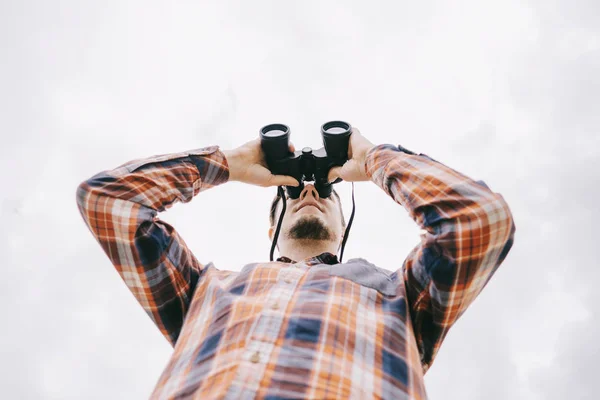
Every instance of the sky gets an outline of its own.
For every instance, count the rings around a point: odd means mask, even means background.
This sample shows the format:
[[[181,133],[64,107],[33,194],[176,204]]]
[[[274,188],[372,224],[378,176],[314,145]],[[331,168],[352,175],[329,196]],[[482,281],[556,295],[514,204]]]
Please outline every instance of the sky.
[[[600,354],[600,292],[594,289],[600,279],[600,265],[595,248],[600,236],[593,227],[600,217],[600,2],[593,0],[420,1],[176,1],[0,1],[0,183],[0,252],[4,257],[0,287],[1,336],[0,384],[7,399],[147,399],[171,355],[171,347],[136,302],[80,218],[75,201],[76,186],[93,175],[133,159],[215,145],[229,150],[257,137],[260,127],[276,121],[290,126],[295,147],[321,147],[319,128],[326,120],[345,119],[372,142],[397,144],[430,156],[476,180],[482,180],[508,201],[517,229],[513,248],[490,283],[449,333],[425,380],[430,399],[593,399],[600,389],[596,359]],[[213,262],[219,269],[240,270],[246,263],[269,260],[268,209],[275,190],[231,182],[200,194],[190,204],[178,204],[160,217],[175,226],[202,263]],[[417,227],[404,210],[370,181],[355,184],[357,211],[343,258],[362,257],[387,270],[397,270],[419,240]],[[351,210],[351,185],[337,184],[347,218]]]

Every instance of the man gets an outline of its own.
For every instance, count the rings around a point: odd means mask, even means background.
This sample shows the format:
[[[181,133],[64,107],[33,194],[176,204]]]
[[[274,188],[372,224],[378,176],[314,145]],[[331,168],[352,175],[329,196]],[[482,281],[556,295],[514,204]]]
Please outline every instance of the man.
[[[262,186],[299,185],[293,177],[272,175],[266,167],[258,139],[228,152],[212,147],[129,162],[114,170],[103,172],[82,183],[77,189],[77,202],[84,220],[135,297],[175,349],[151,396],[160,399],[188,398],[267,399],[298,398],[325,399],[381,398],[386,399],[426,399],[423,378],[447,333],[488,282],[512,246],[515,229],[511,213],[502,195],[423,154],[415,154],[400,146],[372,144],[354,128],[350,141],[348,162],[329,171],[330,182],[339,177],[348,182],[372,181],[404,208],[423,231],[420,244],[390,272],[361,258],[339,263],[336,256],[345,229],[338,197],[320,198],[313,185],[307,184],[298,199],[289,199],[279,241],[280,258],[276,262],[252,263],[235,272],[199,262],[172,226],[157,218],[157,214],[177,202],[188,202],[200,192],[231,180]],[[280,208],[276,203],[271,225],[277,222]],[[386,234],[393,233],[393,219]]]

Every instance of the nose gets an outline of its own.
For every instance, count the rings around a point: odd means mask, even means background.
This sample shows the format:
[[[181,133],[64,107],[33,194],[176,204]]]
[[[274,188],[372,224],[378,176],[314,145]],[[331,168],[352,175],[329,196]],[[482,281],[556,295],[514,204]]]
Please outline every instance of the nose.
[[[300,194],[300,199],[301,201],[305,200],[307,196],[311,196],[317,201],[321,200],[320,199],[318,192],[313,184],[306,184],[304,188]]]

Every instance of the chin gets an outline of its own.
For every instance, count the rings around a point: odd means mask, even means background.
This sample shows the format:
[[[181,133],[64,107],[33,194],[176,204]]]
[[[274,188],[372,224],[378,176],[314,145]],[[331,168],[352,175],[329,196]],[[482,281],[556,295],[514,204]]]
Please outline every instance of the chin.
[[[333,233],[330,231],[325,220],[321,217],[317,215],[302,215],[290,222],[289,229],[286,236],[292,239],[328,240],[332,240],[334,237]]]

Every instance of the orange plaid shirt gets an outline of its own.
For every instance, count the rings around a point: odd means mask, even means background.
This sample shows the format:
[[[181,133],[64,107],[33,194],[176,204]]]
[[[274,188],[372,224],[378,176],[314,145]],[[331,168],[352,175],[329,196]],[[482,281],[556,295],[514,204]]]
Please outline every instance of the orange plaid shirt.
[[[229,181],[228,162],[217,146],[181,153],[161,155],[134,161],[96,175],[77,187],[77,202],[81,216],[131,292],[175,350],[150,397],[154,399],[288,399],[292,398],[335,399],[375,398],[384,399],[426,399],[423,378],[448,331],[478,295],[505,258],[514,241],[515,226],[509,208],[502,196],[491,191],[485,183],[473,180],[423,154],[416,154],[400,146],[378,145],[368,152],[365,168],[370,179],[405,209],[424,232],[419,243],[400,265],[382,269],[361,258],[339,263],[336,256],[326,253],[298,262],[281,257],[275,262],[246,264],[238,271],[220,269],[211,263],[201,264],[172,226],[158,218],[160,212],[178,202],[189,202],[198,193]]]

